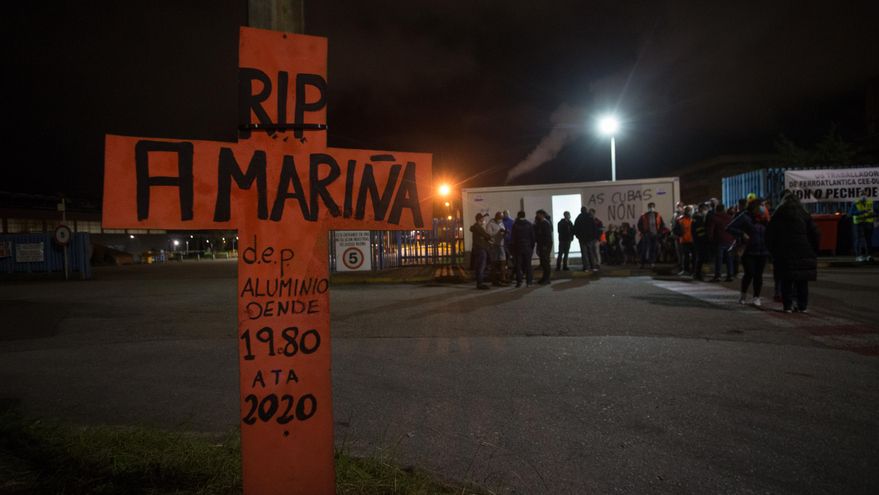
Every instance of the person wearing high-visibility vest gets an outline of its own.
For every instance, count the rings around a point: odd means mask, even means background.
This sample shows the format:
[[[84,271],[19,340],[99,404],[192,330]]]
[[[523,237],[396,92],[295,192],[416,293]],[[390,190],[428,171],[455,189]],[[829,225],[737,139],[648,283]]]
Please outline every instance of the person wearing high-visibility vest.
[[[872,249],[871,242],[873,234],[873,229],[875,218],[874,203],[864,195],[858,200],[854,202],[849,212],[853,220],[853,226],[854,232],[856,261],[860,262],[865,261],[874,261],[871,255]]]

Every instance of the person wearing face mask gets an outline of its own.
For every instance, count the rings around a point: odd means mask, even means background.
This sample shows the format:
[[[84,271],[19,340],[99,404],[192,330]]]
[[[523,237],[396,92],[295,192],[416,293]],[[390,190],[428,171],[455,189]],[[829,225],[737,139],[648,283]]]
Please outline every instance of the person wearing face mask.
[[[741,260],[744,270],[744,275],[741,282],[741,296],[738,303],[743,304],[748,304],[747,294],[749,287],[753,287],[753,298],[750,303],[758,307],[762,305],[761,294],[764,270],[769,254],[766,242],[765,207],[759,198],[754,198],[747,206],[746,210],[734,218],[726,230],[733,235],[743,240],[745,245]]]
[[[651,202],[648,205],[648,211],[641,215],[637,224],[637,228],[641,236],[641,269],[648,263],[653,269],[658,253],[660,233],[666,228],[661,215],[657,212],[655,203]]]
[[[491,236],[490,248],[491,277],[493,286],[504,286],[508,285],[506,278],[506,261],[505,240],[506,231],[503,221],[503,215],[499,210],[495,215],[493,219],[488,222],[485,227],[487,233]]]
[[[871,241],[872,241],[874,223],[876,215],[875,214],[873,201],[863,195],[860,199],[854,202],[849,212],[853,222],[854,235],[853,235],[855,255],[858,262],[869,261],[874,261],[871,255],[872,251]]]

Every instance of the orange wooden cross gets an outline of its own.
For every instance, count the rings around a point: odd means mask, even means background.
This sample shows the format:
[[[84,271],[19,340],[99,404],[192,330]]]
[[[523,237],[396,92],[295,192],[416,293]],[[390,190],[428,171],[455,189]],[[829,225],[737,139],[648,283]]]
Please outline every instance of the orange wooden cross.
[[[417,229],[427,226],[432,216],[431,185],[431,155],[424,154],[326,148],[327,39],[241,27],[239,55],[239,101],[244,129],[236,143],[114,136],[106,136],[103,224],[105,228],[196,229],[239,230],[238,311],[242,455],[245,494],[334,494],[330,316],[328,285],[328,231],[332,229],[368,230]]]

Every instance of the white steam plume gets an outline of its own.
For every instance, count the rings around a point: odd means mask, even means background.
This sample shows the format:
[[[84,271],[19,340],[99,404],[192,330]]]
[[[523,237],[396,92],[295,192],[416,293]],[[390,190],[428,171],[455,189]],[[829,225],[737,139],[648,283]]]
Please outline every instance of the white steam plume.
[[[520,176],[536,169],[545,163],[554,159],[563,148],[582,131],[582,111],[563,103],[552,113],[550,120],[553,126],[549,134],[542,138],[536,147],[521,161],[507,173],[506,184]]]

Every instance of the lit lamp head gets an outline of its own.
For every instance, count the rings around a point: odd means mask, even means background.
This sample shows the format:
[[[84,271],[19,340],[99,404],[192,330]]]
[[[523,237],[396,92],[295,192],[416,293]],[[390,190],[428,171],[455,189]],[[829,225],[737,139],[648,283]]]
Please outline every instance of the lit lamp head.
[[[607,115],[600,118],[598,122],[598,129],[601,134],[608,136],[614,136],[619,129],[619,121],[615,116],[611,115]]]
[[[438,189],[438,191],[439,195],[444,197],[449,195],[450,191],[451,190],[449,185],[447,184],[441,184]]]

